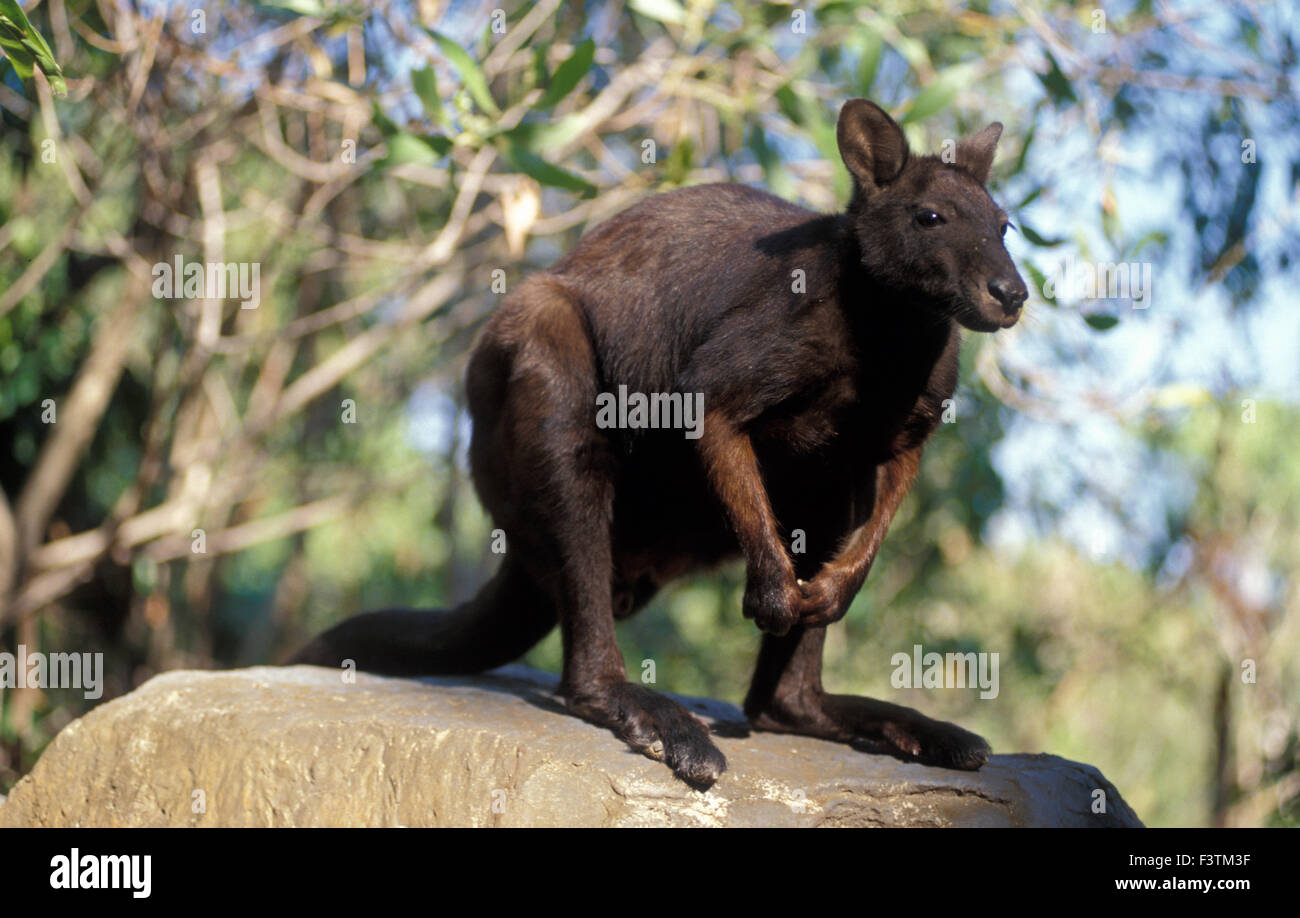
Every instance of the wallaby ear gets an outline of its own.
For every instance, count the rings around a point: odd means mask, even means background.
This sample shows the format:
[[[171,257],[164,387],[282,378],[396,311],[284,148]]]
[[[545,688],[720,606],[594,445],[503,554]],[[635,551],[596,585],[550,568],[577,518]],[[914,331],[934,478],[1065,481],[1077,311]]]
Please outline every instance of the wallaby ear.
[[[1003,130],[1003,125],[999,122],[993,122],[978,133],[959,141],[956,150],[956,164],[967,170],[982,184],[987,183],[993,163],[996,146]]]
[[[845,103],[840,112],[837,127],[837,141],[839,150],[846,167],[862,192],[869,193],[891,183],[902,171],[910,154],[901,127],[880,107],[864,99],[852,99]]]

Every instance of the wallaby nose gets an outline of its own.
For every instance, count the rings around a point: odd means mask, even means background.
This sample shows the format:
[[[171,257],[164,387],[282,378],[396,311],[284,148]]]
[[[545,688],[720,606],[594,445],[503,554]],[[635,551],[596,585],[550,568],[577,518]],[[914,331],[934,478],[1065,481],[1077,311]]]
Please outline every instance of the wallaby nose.
[[[1022,280],[1018,276],[1010,278],[997,278],[989,282],[988,287],[989,292],[999,301],[1007,315],[1013,315],[1019,311],[1027,298],[1027,290]]]

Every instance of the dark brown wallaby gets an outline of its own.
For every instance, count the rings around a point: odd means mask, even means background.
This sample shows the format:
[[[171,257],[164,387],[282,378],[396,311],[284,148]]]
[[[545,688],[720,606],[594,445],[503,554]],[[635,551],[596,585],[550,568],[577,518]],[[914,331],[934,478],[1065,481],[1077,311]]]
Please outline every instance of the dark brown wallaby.
[[[514,660],[560,623],[564,654],[561,691],[571,712],[608,729],[697,788],[709,786],[725,770],[725,760],[696,716],[646,686],[627,681],[614,623],[642,607],[666,581],[740,554],[748,567],[742,610],[766,633],[744,709],[754,728],[873,743],[881,751],[939,766],[976,770],[990,754],[981,737],[896,704],[823,692],[820,667],[826,626],[842,617],[860,589],[957,381],[959,327],[989,332],[1014,325],[1028,292],[1002,242],[1008,219],[984,189],[1002,127],[998,122],[956,145],[953,161],[910,154],[900,128],[880,107],[854,99],[840,113],[837,142],[855,189],[846,213],[824,217],[744,185],[713,184],[653,196],[593,230],[551,270],[529,277],[492,316],[471,358],[467,383],[473,430],[470,457],[477,492],[509,543],[500,571],[475,599],[449,612],[389,610],[360,615],[319,636],[292,661],[334,666],[349,658],[362,670],[395,675],[473,673]],[[599,398],[621,391],[703,395],[703,427],[696,432],[598,424]],[[805,533],[805,552],[788,551],[786,539],[794,528]]]

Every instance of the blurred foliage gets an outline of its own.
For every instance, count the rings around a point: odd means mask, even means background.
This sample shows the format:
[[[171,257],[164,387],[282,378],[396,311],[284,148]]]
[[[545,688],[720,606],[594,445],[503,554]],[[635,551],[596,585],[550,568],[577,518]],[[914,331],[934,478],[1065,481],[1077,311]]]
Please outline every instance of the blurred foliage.
[[[835,113],[845,97],[869,96],[896,114],[916,149],[930,151],[997,118],[1007,125],[992,185],[1018,225],[1012,251],[1041,292],[1015,333],[967,341],[955,423],[941,427],[864,592],[827,640],[827,686],[889,698],[977,729],[1000,751],[1048,751],[1098,765],[1150,824],[1300,824],[1296,672],[1300,622],[1295,392],[1269,394],[1254,341],[1196,339],[1208,311],[1268,318],[1278,284],[1293,283],[1299,237],[1291,207],[1300,175],[1293,26],[1275,9],[1254,4],[1012,4],[939,0],[790,4],[665,0],[513,4],[310,0],[190,6],[59,0],[22,8],[0,2],[0,538],[0,649],[103,650],[109,699],[167,668],[263,664],[349,613],[389,604],[444,606],[467,598],[492,571],[489,530],[464,468],[467,427],[460,382],[469,345],[504,289],[558,257],[589,227],[654,190],[709,181],[746,181],[827,212],[844,204],[850,185],[835,148]],[[673,587],[620,631],[630,675],[654,659],[661,689],[740,699],[760,638],[738,612],[744,572],[736,565]],[[0,690],[0,792],[30,768],[45,742],[89,705],[75,691]],[[1045,284],[1065,254],[1097,262],[1145,259],[1186,302],[1165,297],[1144,313]],[[1000,695],[892,688],[890,657],[919,643],[928,651],[995,651],[1001,659]],[[242,310],[236,297],[162,300],[152,294],[153,266],[176,260],[259,264],[260,305]],[[1069,527],[1090,507],[1134,539],[1108,558]],[[1099,429],[1121,438],[1135,469],[1124,479],[1084,449]],[[1006,449],[1059,471],[1056,489],[1010,474]],[[1168,343],[1136,382],[1111,368],[1149,351],[1152,328]],[[527,659],[557,670],[560,644],[554,632]],[[1011,545],[992,537],[1007,528],[1029,534]],[[1256,661],[1257,681],[1241,681],[1242,661]]]

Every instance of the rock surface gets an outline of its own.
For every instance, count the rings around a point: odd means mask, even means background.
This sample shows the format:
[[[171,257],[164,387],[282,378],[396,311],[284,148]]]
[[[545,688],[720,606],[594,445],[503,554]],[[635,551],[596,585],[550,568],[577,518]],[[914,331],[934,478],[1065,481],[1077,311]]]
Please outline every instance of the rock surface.
[[[713,724],[730,767],[709,792],[697,792],[675,780],[666,767],[630,751],[611,734],[568,715],[552,692],[556,677],[518,666],[477,677],[404,680],[362,675],[346,685],[337,671],[300,666],[219,672],[178,671],[158,676],[128,695],[102,705],[64,729],[0,808],[0,826],[1141,826],[1141,822],[1097,769],[1046,755],[997,755],[977,774],[901,762],[827,741],[748,731],[736,706],[709,700],[679,698]],[[1106,814],[1092,813],[1095,789],[1105,790]]]

